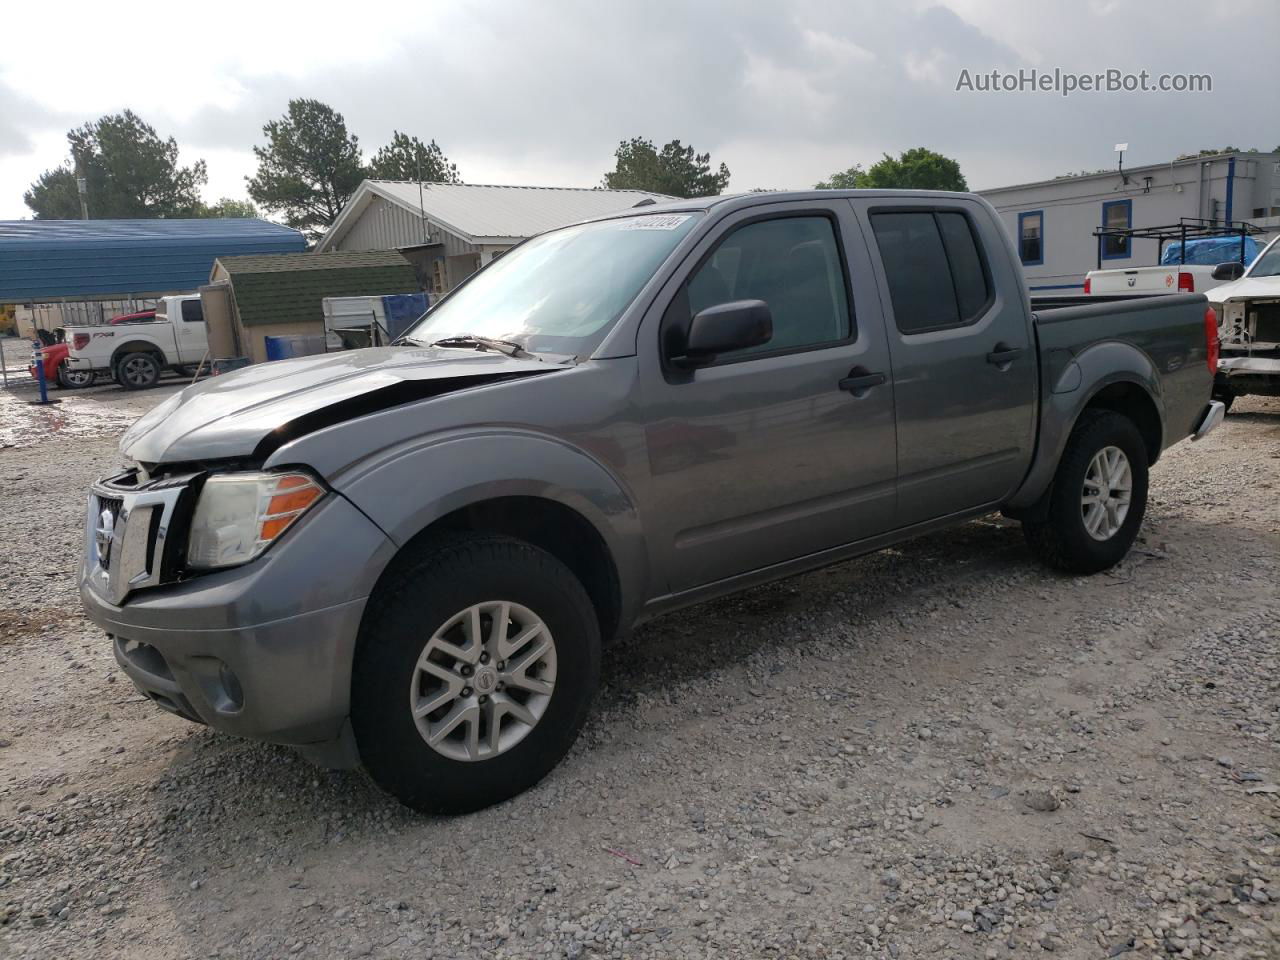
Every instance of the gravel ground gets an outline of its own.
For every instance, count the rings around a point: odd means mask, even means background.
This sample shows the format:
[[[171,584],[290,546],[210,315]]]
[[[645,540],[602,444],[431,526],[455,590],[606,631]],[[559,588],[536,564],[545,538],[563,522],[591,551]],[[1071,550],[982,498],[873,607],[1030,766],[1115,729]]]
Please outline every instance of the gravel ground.
[[[1121,568],[1087,580],[1052,575],[1030,561],[1016,524],[993,517],[788,582],[663,618],[607,653],[604,687],[585,734],[566,761],[539,787],[497,808],[461,819],[421,819],[384,797],[360,774],[319,771],[283,749],[220,736],[155,710],[118,674],[105,639],[80,616],[72,585],[85,484],[115,463],[115,440],[125,424],[172,389],[130,395],[109,387],[41,411],[0,396],[0,658],[0,957],[336,957],[414,958],[941,957],[1280,956],[1280,632],[1280,400],[1246,399],[1208,441],[1176,447],[1157,467],[1144,537]]]

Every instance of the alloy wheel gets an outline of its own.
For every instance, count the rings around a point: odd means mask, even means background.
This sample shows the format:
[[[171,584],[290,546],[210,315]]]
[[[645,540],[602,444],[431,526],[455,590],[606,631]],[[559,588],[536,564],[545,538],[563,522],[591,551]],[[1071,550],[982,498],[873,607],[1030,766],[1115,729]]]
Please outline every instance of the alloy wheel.
[[[1086,531],[1095,540],[1106,541],[1115,535],[1123,525],[1128,512],[1132,494],[1133,479],[1129,459],[1118,446],[1106,446],[1093,457],[1086,472],[1081,499],[1082,517]]]
[[[486,601],[457,612],[433,633],[419,657],[411,681],[409,706],[420,735],[433,750],[456,761],[488,760],[514,747],[535,727],[550,703],[556,680],[556,646],[550,631],[540,617],[524,606],[506,601]]]

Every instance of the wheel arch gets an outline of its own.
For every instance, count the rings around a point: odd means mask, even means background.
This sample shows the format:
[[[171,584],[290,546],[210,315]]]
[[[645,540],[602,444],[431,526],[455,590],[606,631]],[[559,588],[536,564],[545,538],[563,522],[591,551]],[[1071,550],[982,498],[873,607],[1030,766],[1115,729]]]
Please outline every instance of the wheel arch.
[[[1109,410],[1129,417],[1139,429],[1148,455],[1148,466],[1156,463],[1164,447],[1165,425],[1164,409],[1160,397],[1160,377],[1146,354],[1132,346],[1112,341],[1083,352],[1074,360],[1080,372],[1075,382],[1090,384],[1088,389],[1051,390],[1043,402],[1036,455],[1023,483],[1003,507],[1004,514],[1017,519],[1033,519],[1043,511],[1053,479],[1070,435],[1086,410],[1097,409]]]
[[[129,340],[113,349],[109,364],[113,370],[121,358],[125,355],[132,353],[150,353],[157,357],[159,366],[163,369],[165,362],[163,352],[159,346],[149,341],[143,340]]]
[[[510,535],[546,550],[574,571],[598,609],[602,637],[608,638],[632,624],[642,601],[647,580],[645,543],[634,501],[618,478],[588,453],[554,438],[516,433],[442,439],[378,459],[330,480],[335,487],[376,523],[399,548],[387,569],[379,574],[379,581],[405,556],[435,534],[465,531]]]

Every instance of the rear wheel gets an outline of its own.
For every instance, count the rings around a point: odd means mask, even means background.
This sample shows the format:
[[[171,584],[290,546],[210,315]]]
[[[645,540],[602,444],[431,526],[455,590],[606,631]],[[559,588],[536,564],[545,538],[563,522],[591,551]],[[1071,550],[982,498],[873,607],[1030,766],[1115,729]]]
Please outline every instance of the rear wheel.
[[[115,368],[115,378],[122,387],[129,390],[136,390],[149,388],[155,385],[160,378],[161,366],[153,354],[142,352],[127,353],[117,361]]]
[[[94,380],[93,371],[72,369],[64,360],[59,366],[56,373],[57,382],[63,389],[79,389],[89,386]]]
[[[1135,424],[1122,414],[1093,409],[1082,414],[1067,443],[1048,495],[1047,517],[1040,521],[1024,521],[1023,528],[1027,542],[1039,559],[1056,569],[1075,574],[1091,574],[1110,568],[1124,558],[1135,540],[1145,512],[1148,481],[1148,459],[1145,444]]]
[[[467,813],[507,799],[537,783],[559,762],[575,741],[598,683],[600,655],[599,623],[585,590],[571,572],[551,554],[522,541],[491,535],[460,535],[423,545],[373,596],[361,630],[352,683],[352,721],[361,759],[375,781],[409,807],[431,813]]]

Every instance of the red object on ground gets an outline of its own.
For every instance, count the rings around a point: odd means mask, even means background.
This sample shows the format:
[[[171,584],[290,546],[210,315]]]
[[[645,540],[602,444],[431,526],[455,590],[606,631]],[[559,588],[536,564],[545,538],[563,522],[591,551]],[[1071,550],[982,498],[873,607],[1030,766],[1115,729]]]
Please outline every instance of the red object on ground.
[[[58,343],[51,346],[39,348],[37,353],[43,360],[45,379],[51,387],[56,384],[56,375],[58,367],[68,357],[69,347],[66,343]],[[29,372],[33,379],[38,379],[38,373],[34,362],[29,365]]]

